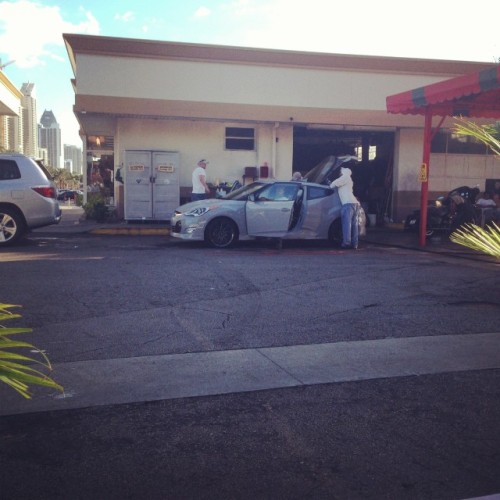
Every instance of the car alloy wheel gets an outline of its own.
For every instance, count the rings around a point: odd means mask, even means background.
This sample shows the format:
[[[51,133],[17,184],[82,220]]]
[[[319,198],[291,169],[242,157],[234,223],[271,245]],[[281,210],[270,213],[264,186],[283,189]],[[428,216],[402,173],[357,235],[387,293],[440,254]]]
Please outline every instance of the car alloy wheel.
[[[24,231],[24,225],[21,216],[14,210],[7,208],[3,209],[0,209],[0,246],[12,244],[21,238]]]
[[[231,220],[227,218],[216,218],[209,223],[205,232],[205,241],[212,246],[218,248],[228,248],[238,240],[238,232],[236,224]]]

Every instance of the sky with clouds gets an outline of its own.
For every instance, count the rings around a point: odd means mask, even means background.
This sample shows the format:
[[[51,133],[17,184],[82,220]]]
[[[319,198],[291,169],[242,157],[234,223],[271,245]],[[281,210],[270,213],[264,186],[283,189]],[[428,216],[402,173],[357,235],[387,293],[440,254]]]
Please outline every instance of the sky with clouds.
[[[77,123],[72,111],[74,95],[70,81],[73,75],[61,33],[73,33],[157,40],[334,53],[492,62],[500,61],[500,38],[497,33],[500,16],[500,0],[483,0],[477,4],[460,4],[455,0],[422,0],[413,3],[393,0],[358,0],[354,2],[335,0],[170,0],[37,0],[0,0],[0,55],[6,76],[19,88],[25,82],[34,82],[39,118],[45,109],[52,110],[62,129],[63,143],[81,146]]]

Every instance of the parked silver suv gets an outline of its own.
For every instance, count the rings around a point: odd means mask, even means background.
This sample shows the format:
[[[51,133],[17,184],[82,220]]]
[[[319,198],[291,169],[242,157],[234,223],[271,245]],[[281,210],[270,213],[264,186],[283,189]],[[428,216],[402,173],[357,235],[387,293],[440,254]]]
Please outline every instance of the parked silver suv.
[[[15,243],[28,231],[35,228],[59,223],[61,216],[61,211],[57,199],[57,188],[50,174],[42,164],[24,155],[16,153],[0,153],[0,247]]]

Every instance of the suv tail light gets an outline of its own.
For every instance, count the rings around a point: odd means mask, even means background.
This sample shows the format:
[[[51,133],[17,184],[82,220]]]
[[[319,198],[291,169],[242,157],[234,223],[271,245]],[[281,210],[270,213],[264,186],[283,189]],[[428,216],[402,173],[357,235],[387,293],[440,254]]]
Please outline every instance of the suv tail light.
[[[47,198],[51,198],[56,199],[56,189],[52,187],[32,187],[32,189],[42,196]]]

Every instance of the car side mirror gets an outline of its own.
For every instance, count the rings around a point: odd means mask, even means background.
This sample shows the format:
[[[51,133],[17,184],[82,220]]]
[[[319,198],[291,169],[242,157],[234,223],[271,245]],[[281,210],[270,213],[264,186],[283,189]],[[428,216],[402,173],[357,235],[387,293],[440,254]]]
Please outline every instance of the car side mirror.
[[[256,194],[252,193],[248,196],[248,201],[256,202],[255,201],[255,195]]]

